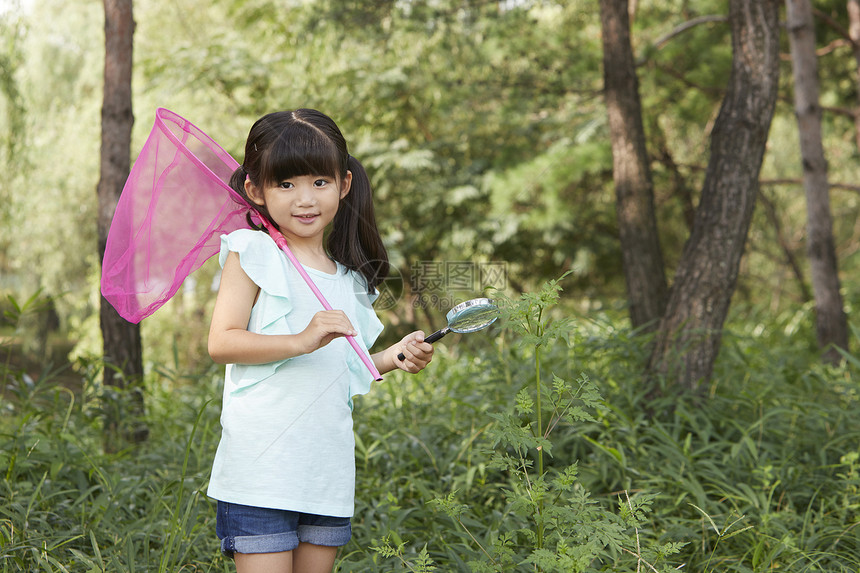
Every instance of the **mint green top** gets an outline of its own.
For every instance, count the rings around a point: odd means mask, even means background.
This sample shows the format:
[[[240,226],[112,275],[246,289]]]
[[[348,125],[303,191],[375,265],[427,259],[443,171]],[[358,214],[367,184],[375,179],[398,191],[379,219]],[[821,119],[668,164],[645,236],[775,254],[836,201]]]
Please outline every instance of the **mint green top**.
[[[344,337],[308,354],[262,365],[227,365],[221,418],[222,434],[213,465],[208,495],[218,500],[245,505],[289,510],[320,515],[347,517],[353,515],[355,477],[352,396],[368,392],[373,378]],[[222,237],[219,263],[223,266],[230,251],[238,253],[242,270],[261,288],[249,320],[248,331],[264,334],[296,334],[304,330],[315,313],[324,309],[296,269],[268,235],[255,230],[239,230]],[[369,296],[362,276],[338,264],[335,275],[304,267],[332,308],[344,311],[359,334],[355,339],[368,350],[384,328],[371,305],[377,295]]]

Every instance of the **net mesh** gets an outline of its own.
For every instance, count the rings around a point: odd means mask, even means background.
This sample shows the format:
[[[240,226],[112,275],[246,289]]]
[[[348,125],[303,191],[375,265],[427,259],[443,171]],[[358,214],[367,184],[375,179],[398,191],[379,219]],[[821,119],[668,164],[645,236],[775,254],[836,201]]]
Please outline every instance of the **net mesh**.
[[[162,108],[157,110],[155,124],[126,181],[110,227],[102,269],[101,290],[106,300],[128,321],[137,322],[152,314],[176,293],[186,277],[220,249],[220,235],[245,227],[248,207],[229,187],[229,180],[238,163],[214,141],[190,122],[170,111]]]

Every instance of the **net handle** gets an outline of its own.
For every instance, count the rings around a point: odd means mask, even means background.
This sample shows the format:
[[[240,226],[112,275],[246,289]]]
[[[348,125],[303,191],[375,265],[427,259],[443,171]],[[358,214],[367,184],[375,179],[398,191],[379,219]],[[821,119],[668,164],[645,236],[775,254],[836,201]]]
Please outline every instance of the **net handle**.
[[[326,310],[333,310],[331,306],[292,252],[282,234],[264,217],[259,217],[276,243],[286,255],[315,295],[318,300]],[[371,359],[363,348],[359,345],[354,336],[344,336],[372,375],[375,381],[381,381],[382,377],[375,366]]]

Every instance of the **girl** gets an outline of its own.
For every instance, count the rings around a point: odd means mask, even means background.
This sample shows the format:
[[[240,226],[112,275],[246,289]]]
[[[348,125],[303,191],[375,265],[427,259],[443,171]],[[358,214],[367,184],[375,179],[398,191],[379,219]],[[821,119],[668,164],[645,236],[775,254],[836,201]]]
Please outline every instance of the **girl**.
[[[224,553],[234,558],[238,572],[331,572],[338,548],[351,538],[350,520],[354,507],[354,441],[351,416],[352,396],[369,391],[371,374],[343,337],[352,336],[369,349],[383,328],[371,306],[378,285],[388,272],[387,256],[375,222],[369,181],[361,164],[348,154],[346,142],[333,120],[318,111],[302,109],[266,115],[252,126],[245,148],[245,162],[233,173],[230,185],[277,228],[323,295],[336,310],[325,311],[288,259],[265,230],[243,229],[222,237],[220,260],[223,270],[211,324],[208,347],[213,360],[227,365],[223,400],[221,440],[215,457],[208,494],[218,501],[217,530]],[[370,358],[381,373],[398,368],[415,374],[431,361],[433,348],[418,330]]]

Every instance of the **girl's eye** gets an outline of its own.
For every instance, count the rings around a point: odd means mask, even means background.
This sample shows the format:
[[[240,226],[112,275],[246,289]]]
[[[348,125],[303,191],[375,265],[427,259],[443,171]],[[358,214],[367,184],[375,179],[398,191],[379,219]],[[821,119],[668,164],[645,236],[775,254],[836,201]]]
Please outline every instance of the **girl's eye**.
[[[278,186],[283,189],[290,189],[294,186],[291,182],[287,181],[282,181]]]
[[[324,187],[328,182],[327,180],[323,179],[317,179],[314,183],[315,188],[316,187]]]

